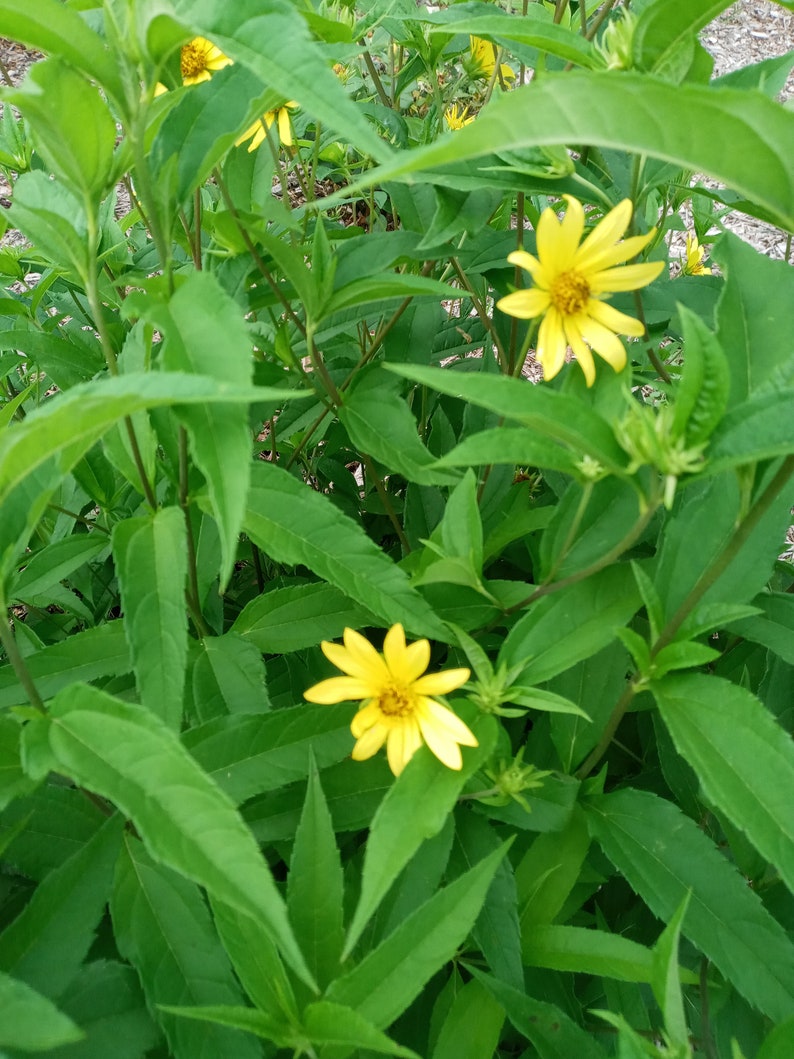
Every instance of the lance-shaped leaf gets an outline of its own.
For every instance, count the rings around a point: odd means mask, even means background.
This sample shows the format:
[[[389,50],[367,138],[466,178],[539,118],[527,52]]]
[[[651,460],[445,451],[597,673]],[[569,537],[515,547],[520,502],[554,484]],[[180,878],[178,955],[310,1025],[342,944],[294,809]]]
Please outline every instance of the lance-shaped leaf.
[[[175,733],[151,712],[84,685],[75,685],[63,691],[53,701],[49,717],[49,746],[61,770],[81,785],[113,801],[133,822],[152,857],[205,887],[212,895],[260,919],[296,973],[313,986],[312,980],[287,920],[284,904],[258,847],[227,795],[208,777],[180,743]]]
[[[130,645],[141,704],[161,717],[169,727],[180,730],[187,650],[187,619],[184,596],[187,567],[187,546],[184,516],[179,507],[163,508],[152,516],[122,521],[115,525],[112,538],[114,555],[121,593],[125,628]]]
[[[681,932],[695,944],[752,1004],[775,1021],[794,1016],[794,947],[783,928],[770,914],[733,865],[726,860],[692,820],[685,816],[676,806],[648,792],[628,789],[592,798],[587,805],[588,826],[606,854],[655,915],[664,922],[669,922],[689,892],[691,897]]]
[[[0,1008],[4,1017],[0,1021],[0,1046],[29,1051],[44,1051],[81,1040],[84,1035],[78,1026],[47,999],[24,983],[0,972]]]
[[[409,632],[444,640],[448,638],[446,628],[424,599],[410,584],[407,575],[348,517],[325,496],[314,491],[274,464],[260,462],[253,466],[251,487],[244,528],[253,541],[277,562],[307,567],[388,624],[402,622]]]
[[[777,868],[790,890],[794,893],[794,820],[792,816],[790,795],[794,787],[794,746],[789,735],[755,696],[746,689],[714,676],[694,673],[667,677],[652,687],[663,719],[679,752],[696,771],[707,799],[721,810]]]

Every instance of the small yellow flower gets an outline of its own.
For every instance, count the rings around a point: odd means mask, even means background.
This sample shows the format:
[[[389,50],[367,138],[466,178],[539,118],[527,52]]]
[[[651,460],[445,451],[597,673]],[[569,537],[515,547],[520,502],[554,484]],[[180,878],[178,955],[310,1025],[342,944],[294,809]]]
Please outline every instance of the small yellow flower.
[[[445,111],[444,116],[446,124],[450,130],[455,131],[474,121],[474,115],[467,116],[469,109],[468,105],[461,111],[457,102]]]
[[[542,213],[537,228],[537,258],[524,251],[512,251],[507,261],[528,271],[534,282],[534,288],[515,291],[496,302],[500,310],[521,320],[542,316],[535,353],[547,380],[553,378],[564,364],[567,347],[571,347],[584,373],[588,387],[595,381],[595,369],[592,352],[596,352],[619,372],[626,364],[626,351],[617,334],[639,337],[645,332],[642,323],[606,304],[602,299],[607,293],[635,290],[652,282],[665,267],[662,261],[614,267],[634,256],[652,239],[655,231],[621,240],[632,214],[632,204],[627,198],[608,213],[581,243],[586,218],[581,202],[566,195],[567,211],[561,222],[550,207]]]
[[[494,72],[496,61],[496,49],[492,43],[476,36],[470,36],[470,58],[466,65],[472,77],[490,80]],[[503,80],[512,80],[516,77],[515,73],[508,64],[500,64],[500,72]]]
[[[264,141],[271,126],[275,123],[277,128],[280,140],[285,146],[292,147],[294,142],[288,109],[294,109],[299,106],[297,102],[291,101],[276,109],[267,112],[243,133],[236,142],[236,147],[251,138],[248,148],[249,153],[256,150]]]
[[[232,63],[232,60],[225,55],[210,41],[202,37],[196,37],[181,48],[180,66],[183,85],[191,85],[210,80],[212,73]]]
[[[699,243],[697,237],[693,235],[687,235],[686,240],[686,260],[682,270],[682,275],[689,275],[694,276],[701,275],[712,274],[712,269],[703,264],[703,259],[705,250]]]
[[[324,641],[320,644],[324,654],[345,676],[326,679],[308,689],[303,695],[310,703],[333,704],[349,700],[363,700],[361,708],[351,722],[351,732],[357,740],[351,756],[359,761],[371,758],[386,742],[388,762],[393,773],[398,776],[423,742],[443,764],[456,771],[462,768],[460,745],[474,747],[479,744],[470,729],[450,710],[432,697],[446,694],[462,686],[469,678],[470,670],[463,668],[423,676],[430,659],[430,644],[425,638],[407,646],[402,625],[397,623],[386,633],[382,655],[359,633],[347,627],[344,631],[344,646]]]

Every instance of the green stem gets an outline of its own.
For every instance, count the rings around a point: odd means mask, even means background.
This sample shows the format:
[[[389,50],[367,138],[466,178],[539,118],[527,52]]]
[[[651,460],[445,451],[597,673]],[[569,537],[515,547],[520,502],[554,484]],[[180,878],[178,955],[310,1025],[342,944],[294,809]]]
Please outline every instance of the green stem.
[[[380,498],[387,516],[393,527],[403,549],[404,554],[408,555],[411,551],[410,544],[398,519],[390,498],[383,482],[375,470],[371,457],[365,454],[361,454],[367,474],[373,483]]]
[[[500,338],[494,327],[493,322],[487,313],[483,304],[474,290],[457,257],[451,257],[450,261],[462,285],[467,292],[480,320],[490,337],[496,350],[502,372],[507,375],[509,365],[507,355]]]
[[[368,71],[373,80],[373,84],[380,100],[385,106],[391,109],[391,101],[389,96],[386,92],[370,53],[362,39],[359,43],[363,48],[362,56]]]
[[[185,595],[191,616],[199,636],[204,637],[211,633],[206,623],[201,610],[195,543],[190,517],[189,490],[188,484],[189,470],[187,435],[185,428],[180,426],[178,438],[179,462],[179,503],[185,521],[186,531],[189,588]]]

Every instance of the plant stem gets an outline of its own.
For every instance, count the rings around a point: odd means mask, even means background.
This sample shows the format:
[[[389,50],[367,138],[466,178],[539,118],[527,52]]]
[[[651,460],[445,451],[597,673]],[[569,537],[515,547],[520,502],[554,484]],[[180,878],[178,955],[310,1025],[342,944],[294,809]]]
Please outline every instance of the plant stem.
[[[42,714],[46,714],[46,708],[16,642],[15,636],[12,630],[12,623],[8,618],[4,599],[0,600],[3,612],[0,616],[0,640],[15,674],[31,705]]]
[[[186,598],[193,622],[200,636],[208,636],[210,632],[202,613],[199,593],[196,552],[190,516],[188,481],[189,465],[186,428],[180,426],[178,438],[179,460],[179,505],[183,513],[186,529],[189,588],[186,593]]]
[[[376,472],[371,457],[362,453],[362,459],[368,476],[373,483],[380,498],[387,516],[393,527],[405,554],[409,554],[411,550],[410,544],[398,519],[385,485]]]
[[[366,67],[372,78],[375,89],[381,102],[390,109],[393,107],[389,96],[386,92],[371,55],[364,41],[362,40],[358,42],[364,49],[362,54]]]
[[[451,257],[450,261],[462,285],[467,292],[480,320],[490,337],[497,352],[501,370],[504,374],[508,374],[508,358],[501,341],[494,327],[493,322],[472,286],[457,257]]]

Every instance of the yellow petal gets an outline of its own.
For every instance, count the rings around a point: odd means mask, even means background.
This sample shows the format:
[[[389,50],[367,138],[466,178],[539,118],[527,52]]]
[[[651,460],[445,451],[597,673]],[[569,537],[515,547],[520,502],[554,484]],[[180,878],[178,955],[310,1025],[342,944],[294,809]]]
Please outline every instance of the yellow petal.
[[[583,340],[576,316],[567,318],[565,325],[566,335],[579,365],[585,376],[586,384],[588,388],[592,386],[596,377],[595,365],[590,349]]]
[[[469,678],[471,671],[467,668],[457,668],[423,676],[413,683],[411,690],[415,694],[423,696],[444,695],[462,686]]]
[[[410,645],[406,645],[402,624],[397,624],[390,629],[385,638],[383,652],[385,662],[394,678],[405,686],[411,685],[426,670],[430,660],[430,644],[426,639],[417,641]]]
[[[567,208],[559,229],[558,242],[558,251],[560,258],[568,261],[571,265],[575,263],[575,256],[579,246],[584,229],[585,218],[583,208],[580,202],[572,196],[565,195]]]
[[[368,682],[349,677],[333,677],[318,683],[304,692],[304,697],[307,701],[317,704],[332,704],[370,697],[373,693]]]
[[[500,311],[519,319],[531,319],[540,315],[548,309],[550,302],[550,297],[547,291],[536,288],[528,290],[515,291],[497,301],[496,306]]]
[[[600,256],[613,248],[625,231],[631,218],[632,210],[632,202],[628,199],[624,199],[620,204],[612,209],[598,224],[582,244],[577,254],[576,260],[577,268],[600,268]]]
[[[420,723],[424,720],[438,731],[446,734],[446,736],[465,746],[475,747],[479,745],[477,739],[468,727],[455,713],[431,699],[423,699],[419,713]]]
[[[625,367],[626,359],[626,352],[622,342],[613,332],[592,318],[585,318],[580,325],[583,337],[590,347],[611,365],[616,371],[620,371]]]
[[[640,321],[619,311],[610,305],[595,299],[590,299],[585,310],[586,314],[614,332],[636,337],[644,336],[644,326]]]
[[[462,757],[458,743],[444,732],[436,727],[432,721],[420,721],[423,739],[433,754],[447,767],[456,771],[462,768]]]
[[[620,266],[600,272],[592,273],[588,275],[590,289],[592,294],[607,292],[631,291],[647,285],[653,281],[665,267],[665,263],[661,261],[657,261],[632,265]]]
[[[516,250],[509,254],[507,260],[509,264],[517,265],[530,273],[536,285],[544,287],[549,287],[548,279],[543,266],[539,260],[534,256],[523,250]]]
[[[559,372],[564,364],[567,347],[567,342],[560,315],[555,308],[550,307],[540,325],[536,350],[536,357],[543,367],[544,379],[548,381],[555,377]]]
[[[364,704],[362,708],[354,717],[350,726],[353,736],[358,739],[369,729],[383,721],[383,715],[376,701],[371,701]]]
[[[357,761],[365,760],[373,756],[381,747],[386,740],[389,734],[389,730],[383,725],[377,725],[371,728],[358,739],[352,752],[352,758]]]
[[[536,231],[536,238],[538,257],[547,274],[555,276],[571,267],[571,257],[566,244],[561,238],[561,226],[554,210],[549,206],[541,214]]]
[[[407,718],[402,724],[394,728],[388,733],[387,746],[387,758],[392,772],[397,776],[401,773],[405,766],[422,744],[421,736],[418,725],[413,718]]]
[[[293,141],[292,130],[290,121],[289,112],[286,106],[281,108],[277,111],[278,129],[281,142],[286,146],[293,146]]]
[[[321,642],[321,649],[328,660],[348,675],[368,681],[375,687],[389,679],[388,669],[378,653],[365,637],[351,629],[344,629],[344,646],[325,641]]]
[[[575,261],[576,268],[582,271],[599,271],[628,260],[638,254],[655,236],[657,230],[654,229],[643,235],[629,237],[616,243],[614,247],[598,252],[595,256],[596,260],[589,259],[587,254],[582,247]]]

